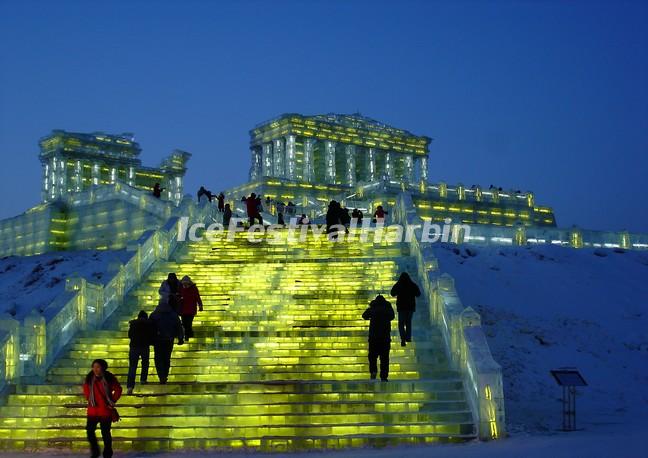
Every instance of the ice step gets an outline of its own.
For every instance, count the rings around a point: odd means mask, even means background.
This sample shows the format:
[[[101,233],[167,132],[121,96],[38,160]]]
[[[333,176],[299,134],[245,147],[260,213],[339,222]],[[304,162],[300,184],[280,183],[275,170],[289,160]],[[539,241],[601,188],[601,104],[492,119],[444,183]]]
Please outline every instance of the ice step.
[[[423,445],[427,444],[463,442],[475,439],[475,433],[457,434],[438,433],[430,434],[397,433],[391,434],[382,433],[366,434],[350,431],[339,434],[314,435],[301,431],[297,435],[246,437],[233,435],[224,439],[182,438],[157,437],[131,438],[113,435],[113,448],[118,451],[139,451],[154,452],[166,450],[201,449],[220,449],[229,450],[242,448],[253,449],[266,452],[282,452],[300,450],[335,449],[353,447],[382,447],[400,445]],[[68,448],[74,450],[87,450],[87,440],[83,438],[52,437],[47,439],[33,439],[22,437],[15,439],[0,439],[0,449],[13,449],[18,442],[22,448],[35,449]]]
[[[139,384],[139,369],[135,395],[123,395],[118,404],[123,420],[113,426],[115,450],[172,450],[184,448],[238,447],[247,446],[260,450],[279,451],[307,448],[466,441],[475,438],[475,428],[461,377],[449,367],[441,332],[428,324],[426,305],[420,301],[413,342],[401,348],[395,321],[392,327],[390,383],[367,381],[367,323],[360,316],[375,294],[387,294],[403,269],[416,273],[416,263],[406,244],[360,242],[335,244],[310,238],[300,245],[285,242],[250,244],[238,233],[234,242],[223,241],[180,244],[171,260],[156,263],[145,279],[131,291],[120,308],[107,322],[108,329],[81,333],[66,348],[45,377],[45,384],[20,385],[0,410],[0,446],[4,449],[42,447],[87,449],[84,427],[86,402],[79,388],[93,358],[103,357],[124,386],[130,344],[126,334],[128,323],[142,309],[152,312],[158,301],[157,289],[169,272],[191,276],[200,288],[205,310],[194,319],[195,336],[183,346],[175,345],[168,385],[159,385],[151,355],[148,384]]]
[[[193,392],[199,393],[292,393],[368,392],[379,394],[401,392],[427,392],[437,390],[444,391],[458,389],[462,389],[462,381],[458,373],[449,371],[446,378],[428,379],[420,379],[413,381],[394,380],[388,383],[379,383],[375,381],[364,380],[360,381],[347,381],[325,382],[321,381],[309,382],[302,381],[284,382],[219,383],[191,384],[170,383],[165,385],[153,384],[138,386],[138,391],[143,394],[152,394],[156,395],[176,393],[184,394]],[[65,394],[80,394],[81,386],[78,382],[74,384],[22,385],[16,386],[16,392],[20,394],[50,394],[54,393]]]
[[[423,411],[414,412],[360,413],[323,413],[316,412],[264,414],[263,407],[259,408],[259,412],[246,415],[239,414],[236,405],[230,405],[220,413],[209,415],[170,415],[166,412],[154,411],[147,415],[134,408],[122,407],[120,411],[121,420],[114,430],[123,430],[127,428],[177,428],[179,424],[183,428],[230,428],[233,423],[237,424],[237,428],[296,427],[313,426],[347,426],[377,424],[385,424],[389,425],[401,423],[410,427],[431,427],[462,428],[465,423],[472,429],[470,414],[454,415],[447,419],[433,412]],[[33,430],[55,428],[59,429],[76,427],[81,429],[85,426],[86,420],[83,409],[77,409],[76,415],[59,415],[46,417],[0,418],[0,428]]]
[[[139,425],[126,425],[116,424],[113,428],[113,437],[136,439],[165,437],[171,439],[225,439],[230,438],[237,433],[245,437],[254,437],[259,438],[271,436],[301,437],[311,435],[370,434],[378,435],[393,434],[460,435],[473,433],[474,427],[472,423],[443,423],[439,424],[427,423],[385,423],[378,421],[364,423],[342,424],[313,424],[309,422],[309,418],[305,416],[303,424],[283,425],[252,425],[238,424],[236,428],[228,427],[199,427],[185,426],[176,424],[172,427],[166,427]],[[37,426],[29,428],[12,428],[0,427],[0,438],[22,439],[26,438],[39,440],[57,438],[62,436],[77,439],[86,437],[85,428],[78,426],[86,423],[81,420],[74,426],[51,426],[47,427]],[[212,419],[219,417],[206,417]]]

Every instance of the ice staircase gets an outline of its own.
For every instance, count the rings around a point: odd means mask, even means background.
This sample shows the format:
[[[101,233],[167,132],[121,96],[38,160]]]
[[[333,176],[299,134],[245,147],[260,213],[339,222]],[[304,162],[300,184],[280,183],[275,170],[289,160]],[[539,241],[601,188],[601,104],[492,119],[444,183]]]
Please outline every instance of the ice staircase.
[[[306,242],[266,239],[261,243],[251,243],[240,233],[235,239],[181,243],[170,261],[156,264],[144,282],[134,289],[104,329],[77,336],[48,372],[45,384],[21,384],[0,409],[0,449],[68,448],[85,450],[85,404],[80,385],[94,358],[105,358],[125,390],[118,404],[122,420],[112,426],[115,450],[163,450],[197,448],[252,448],[269,451],[465,441],[477,437],[460,374],[449,368],[440,331],[427,325],[426,304],[420,304],[415,318],[414,342],[401,348],[395,320],[392,326],[392,344],[389,382],[370,381],[366,353],[367,324],[360,315],[378,292],[389,298],[389,291],[402,269],[415,270],[406,244],[375,242],[371,231],[367,241],[335,243],[309,236]],[[194,321],[195,336],[187,345],[175,346],[168,385],[159,385],[152,358],[148,385],[139,385],[139,371],[134,396],[125,393],[128,358],[127,322],[141,309],[152,311],[157,301],[159,284],[170,271],[191,276],[200,289],[206,309]]]

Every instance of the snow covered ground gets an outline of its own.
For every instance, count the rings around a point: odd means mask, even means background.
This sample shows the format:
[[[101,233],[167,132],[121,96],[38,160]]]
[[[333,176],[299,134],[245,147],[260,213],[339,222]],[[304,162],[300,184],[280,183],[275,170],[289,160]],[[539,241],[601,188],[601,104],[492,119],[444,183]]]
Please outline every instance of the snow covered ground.
[[[576,366],[590,385],[579,390],[577,401],[577,425],[587,430],[596,429],[608,425],[632,425],[638,418],[648,419],[648,272],[648,252],[564,248],[555,246],[529,247],[484,247],[438,244],[435,250],[441,269],[454,277],[457,290],[464,305],[473,307],[480,313],[494,358],[503,366],[507,421],[510,432],[549,433],[561,425],[561,391],[549,374],[550,369],[566,366]]]
[[[578,250],[553,246],[531,247],[483,247],[467,245],[438,244],[435,249],[441,269],[455,277],[457,290],[464,304],[480,311],[494,357],[503,367],[505,387],[507,422],[511,437],[497,442],[425,447],[409,447],[291,454],[293,458],[310,457],[457,457],[606,457],[634,458],[648,457],[648,292],[648,252],[583,249]],[[579,390],[577,423],[579,431],[568,433],[558,431],[561,425],[560,391],[548,371],[563,366],[576,366],[590,385]],[[201,452],[145,454],[132,452],[119,457],[169,457],[190,458],[219,455]],[[76,457],[88,455],[44,451],[36,456]],[[5,274],[0,274],[0,300],[5,297]],[[237,452],[227,456],[244,457],[252,454]],[[27,454],[0,454],[0,458]]]
[[[65,279],[70,276],[81,276],[96,283],[106,283],[113,275],[107,273],[108,265],[114,261],[125,262],[133,255],[125,250],[107,251],[85,250],[79,251],[54,252],[33,256],[8,256],[0,259],[0,313],[8,313],[20,321],[34,308],[42,310],[49,305],[52,300],[65,290]]]

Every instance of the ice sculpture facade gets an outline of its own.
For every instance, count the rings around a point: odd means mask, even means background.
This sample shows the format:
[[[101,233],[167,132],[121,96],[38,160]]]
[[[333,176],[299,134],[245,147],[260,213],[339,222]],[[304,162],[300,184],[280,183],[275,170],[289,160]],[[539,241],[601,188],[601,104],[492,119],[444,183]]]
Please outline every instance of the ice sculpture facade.
[[[39,157],[42,165],[42,202],[52,201],[70,194],[83,191],[94,185],[113,184],[120,181],[136,188],[151,191],[157,182],[163,190],[162,197],[178,204],[183,196],[183,180],[186,169],[186,163],[191,155],[185,151],[175,150],[156,168],[142,166],[139,156],[141,149],[131,133],[116,135],[99,132],[93,133],[79,133],[54,130],[51,134],[42,138],[39,143],[40,147]]]

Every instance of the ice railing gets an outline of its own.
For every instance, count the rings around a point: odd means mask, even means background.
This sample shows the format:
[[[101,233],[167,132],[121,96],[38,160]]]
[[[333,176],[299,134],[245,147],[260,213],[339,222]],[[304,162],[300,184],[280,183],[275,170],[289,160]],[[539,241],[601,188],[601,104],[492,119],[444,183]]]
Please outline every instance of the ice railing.
[[[99,329],[110,315],[119,307],[130,290],[141,281],[156,261],[169,259],[177,245],[180,217],[172,216],[160,229],[146,231],[136,240],[129,243],[126,249],[133,253],[125,264],[117,263],[110,266],[112,277],[106,284],[98,284],[81,277],[66,278],[66,290],[47,306],[41,314],[35,309],[21,322],[6,314],[0,317],[0,390],[10,383],[19,383],[21,376],[42,376],[64,347],[80,331]],[[213,206],[195,203],[187,197],[176,210],[189,218],[189,224],[194,222],[209,223],[213,221]]]
[[[524,192],[517,190],[500,190],[496,187],[486,188],[476,185],[468,187],[460,183],[453,185],[442,182],[433,183],[427,182],[410,183],[385,177],[355,187],[355,192],[360,194],[367,193],[371,191],[408,192],[425,199],[440,199],[452,202],[490,202],[513,206],[534,207],[535,203],[534,193],[528,191]]]
[[[177,207],[173,202],[154,197],[151,192],[136,188],[118,180],[114,183],[98,185],[94,185],[86,190],[76,193],[67,194],[63,201],[72,206],[77,206],[88,205],[98,202],[118,199],[126,202],[164,218],[169,218]]]
[[[481,186],[467,187],[460,183],[453,185],[449,185],[443,182],[425,184],[418,192],[426,192],[429,196],[452,201],[485,202],[489,202],[505,204],[511,204],[517,206],[521,206],[534,207],[534,196],[532,192],[525,192],[514,190],[499,190],[499,188],[482,188]]]
[[[549,228],[533,226],[529,227],[521,225],[507,227],[487,225],[469,224],[470,229],[469,233],[461,224],[452,224],[452,240],[457,243],[468,243],[484,245],[532,245],[549,244],[566,247],[577,248],[615,248],[635,250],[643,250],[648,249],[648,233],[631,233],[627,231],[605,231],[584,229],[577,226],[569,228]]]
[[[284,206],[284,220],[287,225],[292,218],[297,218],[304,214],[308,216],[311,221],[325,214],[327,202],[322,202],[312,198],[308,198],[307,205],[293,203],[290,207],[287,204],[289,199],[273,198],[268,202],[262,194],[262,203],[263,211],[260,213],[266,223],[276,224],[278,218],[277,207],[277,202],[283,202]],[[231,204],[234,217],[247,219],[247,211],[244,203],[240,198],[244,196],[248,196],[253,192],[259,196],[263,182],[259,182],[231,188],[226,191],[230,198],[226,201]]]
[[[60,225],[66,223],[65,217],[60,210],[60,203],[71,208],[79,208],[88,206],[92,212],[92,204],[117,200],[126,202],[159,218],[163,221],[174,215],[182,215],[186,206],[186,198],[178,207],[172,202],[156,198],[149,192],[132,187],[122,182],[118,181],[112,184],[96,185],[81,192],[69,194],[56,203],[38,205],[20,215],[0,221],[0,256],[13,255],[32,255],[58,249],[51,233],[60,232]]]
[[[418,276],[422,287],[422,291],[429,303],[431,321],[440,328],[446,345],[446,349],[452,368],[459,371],[462,375],[480,439],[485,440],[496,439],[505,435],[505,414],[501,367],[493,359],[482,327],[479,314],[469,307],[464,307],[456,291],[453,278],[447,274],[441,274],[438,269],[438,264],[430,242],[420,242],[423,222],[417,215],[410,193],[400,193],[392,210],[394,222],[402,225],[408,230],[415,230],[411,243],[411,253],[417,260]]]

